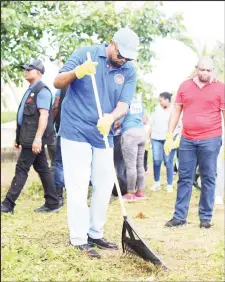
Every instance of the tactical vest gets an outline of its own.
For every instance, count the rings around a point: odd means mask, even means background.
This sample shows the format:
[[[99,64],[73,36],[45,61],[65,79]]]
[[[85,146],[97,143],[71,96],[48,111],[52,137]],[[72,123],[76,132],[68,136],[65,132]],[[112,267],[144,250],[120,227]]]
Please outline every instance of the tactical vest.
[[[66,94],[66,93],[68,86],[66,87],[62,89],[61,88],[61,93],[60,97],[59,104],[58,112],[55,118],[55,128],[57,133],[58,133],[60,125],[61,112],[61,108],[62,102]]]
[[[39,119],[40,115],[39,109],[37,107],[37,95],[43,88],[47,88],[51,92],[49,88],[42,82],[39,82],[31,91],[25,103],[24,107],[22,124],[21,127],[18,123],[18,113],[21,106],[21,102],[17,114],[17,122],[16,139],[16,143],[21,145],[22,147],[31,148],[34,139],[38,128]],[[52,144],[55,138],[55,134],[53,125],[52,108],[52,97],[49,112],[48,123],[45,131],[42,137],[42,145],[48,144]]]

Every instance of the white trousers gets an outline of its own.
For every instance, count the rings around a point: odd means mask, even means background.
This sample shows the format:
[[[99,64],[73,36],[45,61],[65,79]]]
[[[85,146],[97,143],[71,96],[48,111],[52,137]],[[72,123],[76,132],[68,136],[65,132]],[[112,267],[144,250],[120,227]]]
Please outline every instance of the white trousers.
[[[72,245],[81,245],[87,243],[87,234],[94,239],[98,239],[103,237],[104,227],[108,207],[114,183],[114,175],[112,167],[113,157],[113,149],[106,150],[93,147],[88,143],[72,141],[61,137],[61,147],[64,172],[65,187],[67,192],[67,213],[70,236],[70,241]],[[87,201],[89,182],[91,178],[93,188],[90,209],[88,208]]]

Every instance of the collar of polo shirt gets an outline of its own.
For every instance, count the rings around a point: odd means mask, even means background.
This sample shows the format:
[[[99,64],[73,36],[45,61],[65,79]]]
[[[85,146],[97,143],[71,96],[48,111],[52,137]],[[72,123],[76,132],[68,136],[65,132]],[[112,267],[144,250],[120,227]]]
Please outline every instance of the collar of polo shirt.
[[[209,81],[210,85],[213,81],[213,83],[216,82],[217,82],[217,81],[216,77],[212,76],[211,80]],[[193,82],[197,83],[198,82],[198,78],[197,75],[194,75],[192,79],[193,81]]]

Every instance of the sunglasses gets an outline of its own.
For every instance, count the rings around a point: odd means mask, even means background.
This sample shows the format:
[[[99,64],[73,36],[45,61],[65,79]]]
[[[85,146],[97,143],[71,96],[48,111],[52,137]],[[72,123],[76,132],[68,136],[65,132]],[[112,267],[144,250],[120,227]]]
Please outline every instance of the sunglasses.
[[[118,49],[118,47],[116,43],[114,41],[114,46],[116,47],[117,55],[118,60],[119,59],[123,59],[127,61],[132,61],[133,59],[126,58],[121,55]]]
[[[121,55],[118,49],[117,52],[117,58],[120,59],[125,59],[127,61],[132,61],[133,59],[126,58]]]

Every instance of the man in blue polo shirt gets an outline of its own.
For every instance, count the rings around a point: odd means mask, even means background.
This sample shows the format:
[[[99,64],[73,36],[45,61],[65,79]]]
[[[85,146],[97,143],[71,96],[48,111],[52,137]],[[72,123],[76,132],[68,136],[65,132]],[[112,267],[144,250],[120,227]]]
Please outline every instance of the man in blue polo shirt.
[[[69,85],[67,93],[62,104],[60,131],[61,139],[61,144],[65,183],[67,194],[67,210],[71,244],[91,257],[100,258],[100,255],[90,247],[95,246],[105,249],[118,249],[117,245],[109,242],[103,237],[104,226],[106,219],[106,215],[114,182],[113,172],[111,168],[110,162],[113,157],[113,132],[112,125],[114,121],[120,119],[127,112],[136,88],[136,72],[133,66],[128,62],[136,58],[139,42],[138,35],[128,28],[122,28],[114,34],[113,38],[108,44],[104,44],[97,46],[82,47],[72,54],[61,70],[54,82],[54,87],[59,89]],[[104,116],[99,120],[95,98],[90,75],[95,74],[99,97]],[[90,213],[87,204],[87,199],[88,187],[90,176],[93,187],[93,193],[90,208]],[[103,134],[107,134],[110,146],[110,151],[106,150],[103,138]],[[92,62],[87,61],[87,52],[91,53]]]

